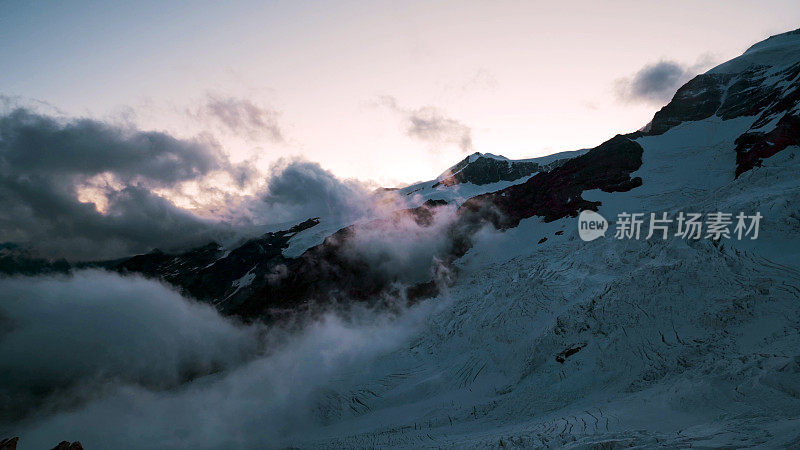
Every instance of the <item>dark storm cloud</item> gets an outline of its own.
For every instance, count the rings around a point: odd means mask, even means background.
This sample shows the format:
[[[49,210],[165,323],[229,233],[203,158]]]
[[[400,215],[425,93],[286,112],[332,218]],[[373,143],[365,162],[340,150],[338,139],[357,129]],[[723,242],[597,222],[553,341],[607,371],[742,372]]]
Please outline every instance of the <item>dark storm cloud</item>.
[[[210,239],[225,231],[223,226],[199,218],[153,193],[153,189],[167,188],[217,172],[226,172],[238,183],[244,183],[253,175],[248,168],[232,165],[213,142],[179,140],[163,133],[124,129],[86,118],[66,123],[25,109],[17,109],[0,118],[0,203],[4,206],[0,221],[0,241],[28,243],[45,256],[75,258],[114,257],[158,247],[176,247]],[[93,185],[107,201],[107,211],[100,213],[93,203],[79,201],[79,192],[88,185]],[[106,181],[98,186],[97,177]]]
[[[214,146],[192,141],[181,141],[163,133],[153,132],[131,132],[93,120],[83,119],[63,125],[52,118],[32,113],[24,109],[17,109],[0,119],[0,148],[3,164],[29,174],[92,175],[110,171],[127,182],[138,178],[160,185],[169,185],[194,178],[220,168],[223,160],[221,152]]]
[[[669,102],[678,88],[698,73],[712,65],[711,57],[705,55],[696,64],[689,66],[673,61],[663,60],[653,64],[646,65],[631,77],[620,79],[616,81],[616,89],[618,97],[623,101],[662,104]]]
[[[233,134],[242,135],[251,139],[261,139],[265,138],[273,142],[283,142],[283,133],[278,122],[279,113],[274,110],[260,106],[247,99],[219,96],[210,94],[200,108],[191,115],[195,117],[211,121],[223,128],[228,132]]]
[[[445,145],[454,145],[465,152],[473,151],[473,147],[470,127],[458,121],[447,116],[441,111],[435,107],[427,106],[415,109],[400,108],[395,98],[386,95],[380,99],[379,103],[402,115],[404,121],[405,133],[410,137],[432,145],[434,149],[438,146]]]
[[[256,201],[251,203],[254,214],[263,221],[280,222],[319,216],[355,218],[373,206],[370,191],[366,185],[355,180],[342,180],[323,168],[317,163],[301,159],[281,159],[270,167],[267,184]]]

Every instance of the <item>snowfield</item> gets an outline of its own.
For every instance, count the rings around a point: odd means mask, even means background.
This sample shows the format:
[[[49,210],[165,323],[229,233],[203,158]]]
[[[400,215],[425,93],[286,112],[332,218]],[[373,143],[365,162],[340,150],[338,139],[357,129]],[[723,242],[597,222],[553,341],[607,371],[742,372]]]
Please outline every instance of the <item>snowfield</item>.
[[[758,240],[688,241],[678,239],[614,240],[612,234],[588,244],[577,238],[577,220],[569,218],[550,223],[528,218],[517,229],[487,235],[460,261],[458,281],[444,297],[432,301],[451,301],[449,308],[429,318],[422,332],[401,349],[354,368],[320,392],[320,428],[286,442],[299,447],[594,447],[794,447],[800,445],[800,246],[800,190],[796,181],[800,160],[796,146],[734,181],[731,174],[730,140],[749,126],[749,118],[722,123],[715,118],[680,126],[658,137],[642,138],[644,166],[635,174],[644,178],[644,187],[625,193],[596,195],[604,203],[599,212],[612,220],[618,211],[760,211],[765,217]],[[689,135],[711,136],[705,146],[687,149],[679,145]]]
[[[751,128],[758,115],[724,120],[715,115],[704,120],[683,122],[662,134],[635,139],[644,149],[641,168],[632,175],[643,178],[643,186],[622,193],[584,192],[584,199],[603,202],[598,211],[613,223],[620,212],[726,212],[764,215],[758,240],[689,241],[680,239],[615,240],[611,229],[605,238],[585,243],[577,237],[577,219],[567,218],[546,224],[534,217],[503,233],[487,232],[458,264],[457,283],[433,302],[447,302],[448,308],[427,319],[423,330],[402,348],[351,369],[319,392],[319,428],[286,441],[297,447],[425,447],[448,448],[481,447],[617,448],[621,447],[800,448],[800,254],[800,147],[790,147],[734,179],[736,139]],[[783,38],[755,46],[740,59],[715,70],[728,71],[745,63],[763,63],[777,53],[797,58],[797,36],[791,36],[791,46]],[[763,131],[774,129],[778,116]]]

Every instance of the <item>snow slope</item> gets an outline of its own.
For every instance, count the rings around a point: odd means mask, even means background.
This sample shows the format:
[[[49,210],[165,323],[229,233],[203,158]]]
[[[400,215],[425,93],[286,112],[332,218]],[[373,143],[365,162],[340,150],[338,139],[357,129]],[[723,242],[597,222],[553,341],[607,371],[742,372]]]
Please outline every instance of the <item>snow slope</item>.
[[[585,199],[603,202],[598,212],[613,221],[619,212],[759,212],[764,215],[759,240],[688,241],[673,237],[667,240],[615,240],[609,236],[589,243],[578,239],[573,217],[546,223],[534,217],[503,233],[487,233],[459,262],[458,282],[433,302],[448,300],[451,306],[429,318],[424,329],[403,348],[349,370],[325,388],[320,421],[314,432],[291,437],[285,443],[302,447],[531,447],[574,448],[660,447],[795,448],[800,446],[800,211],[800,146],[791,146],[735,178],[737,140],[761,117],[757,114],[725,119],[715,114],[701,120],[685,121],[660,134],[635,138],[644,150],[641,168],[632,175],[642,177],[644,185],[624,193],[584,192]],[[796,33],[775,37],[751,48],[744,56],[711,71],[729,73],[759,64],[785,68],[800,61],[800,36]],[[782,92],[798,88],[795,78]]]
[[[313,433],[294,437],[286,442],[300,447],[569,447],[746,447],[776,448],[800,446],[800,246],[800,190],[796,178],[800,165],[797,146],[737,179],[732,179],[732,139],[753,120],[746,118],[726,122],[714,118],[678,126],[663,135],[638,139],[645,150],[642,167],[636,174],[644,179],[643,187],[625,193],[586,195],[603,201],[600,213],[611,219],[618,211],[759,211],[766,216],[758,241],[689,242],[679,239],[640,241],[604,239],[586,243],[577,238],[575,219],[567,218],[545,224],[535,217],[504,233],[488,235],[462,259],[457,283],[438,301],[449,300],[452,306],[428,319],[425,330],[408,342],[407,347],[350,370],[325,388],[321,426]],[[682,146],[691,137],[703,136],[704,141]],[[578,351],[558,362],[570,349]]]
[[[710,70],[708,73],[736,73],[744,70],[751,66],[767,66],[776,69],[787,67],[797,62],[800,57],[800,31],[796,30],[795,31],[773,36],[752,46],[741,56],[720,65]]]
[[[401,349],[369,362],[368,367],[355,367],[325,388],[322,426],[312,434],[292,438],[286,443],[302,447],[464,447],[531,446],[569,447],[604,446],[729,447],[759,446],[766,448],[800,445],[800,241],[798,222],[800,194],[795,178],[800,163],[796,149],[746,177],[726,184],[694,178],[694,189],[633,194],[613,207],[632,206],[648,196],[659,196],[663,206],[726,210],[760,208],[768,218],[759,241],[725,241],[721,246],[708,242],[603,240],[585,243],[577,238],[575,218],[545,224],[532,217],[502,236],[489,236],[464,257],[458,281],[447,294],[452,306],[428,319],[426,329]],[[657,145],[649,142],[641,177],[657,179],[680,170],[666,158],[656,159]],[[705,161],[713,160],[716,141],[705,148]],[[577,347],[578,351],[559,362],[556,358]],[[540,236],[550,239],[537,246]]]

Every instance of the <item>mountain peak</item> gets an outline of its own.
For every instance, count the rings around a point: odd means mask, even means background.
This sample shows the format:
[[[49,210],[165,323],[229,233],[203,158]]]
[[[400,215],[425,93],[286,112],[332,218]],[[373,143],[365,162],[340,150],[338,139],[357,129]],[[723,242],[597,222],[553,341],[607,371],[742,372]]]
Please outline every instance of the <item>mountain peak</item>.
[[[800,28],[792,31],[774,35],[749,47],[743,54],[708,71],[709,74],[721,74],[738,73],[754,66],[763,66],[777,68],[782,68],[790,66],[800,61]]]

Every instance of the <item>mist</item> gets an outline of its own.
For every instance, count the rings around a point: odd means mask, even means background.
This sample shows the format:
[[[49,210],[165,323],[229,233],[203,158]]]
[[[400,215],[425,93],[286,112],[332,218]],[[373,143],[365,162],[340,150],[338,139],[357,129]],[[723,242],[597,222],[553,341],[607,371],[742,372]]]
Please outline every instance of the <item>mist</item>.
[[[4,405],[9,405],[0,426],[3,435],[21,436],[20,448],[45,448],[63,440],[79,440],[88,448],[165,448],[169,447],[248,448],[289,445],[301,435],[305,438],[325,422],[320,414],[320,391],[346,388],[349,374],[367,372],[373,359],[396,350],[424,325],[427,317],[447,303],[440,300],[424,302],[407,309],[400,305],[389,313],[358,306],[349,308],[347,313],[330,310],[311,322],[268,328],[258,325],[245,326],[218,315],[213,309],[184,298],[170,288],[154,281],[96,271],[83,271],[69,277],[12,278],[0,280],[0,314],[4,331],[0,338],[0,368]]]
[[[415,217],[413,213],[401,212],[394,213],[388,218],[354,226],[352,237],[345,244],[343,248],[344,255],[352,260],[366,262],[372,272],[381,274],[390,279],[394,279],[409,283],[428,281],[438,268],[439,263],[437,259],[447,256],[453,242],[449,231],[457,218],[455,206],[446,205],[424,210],[423,217]]]

